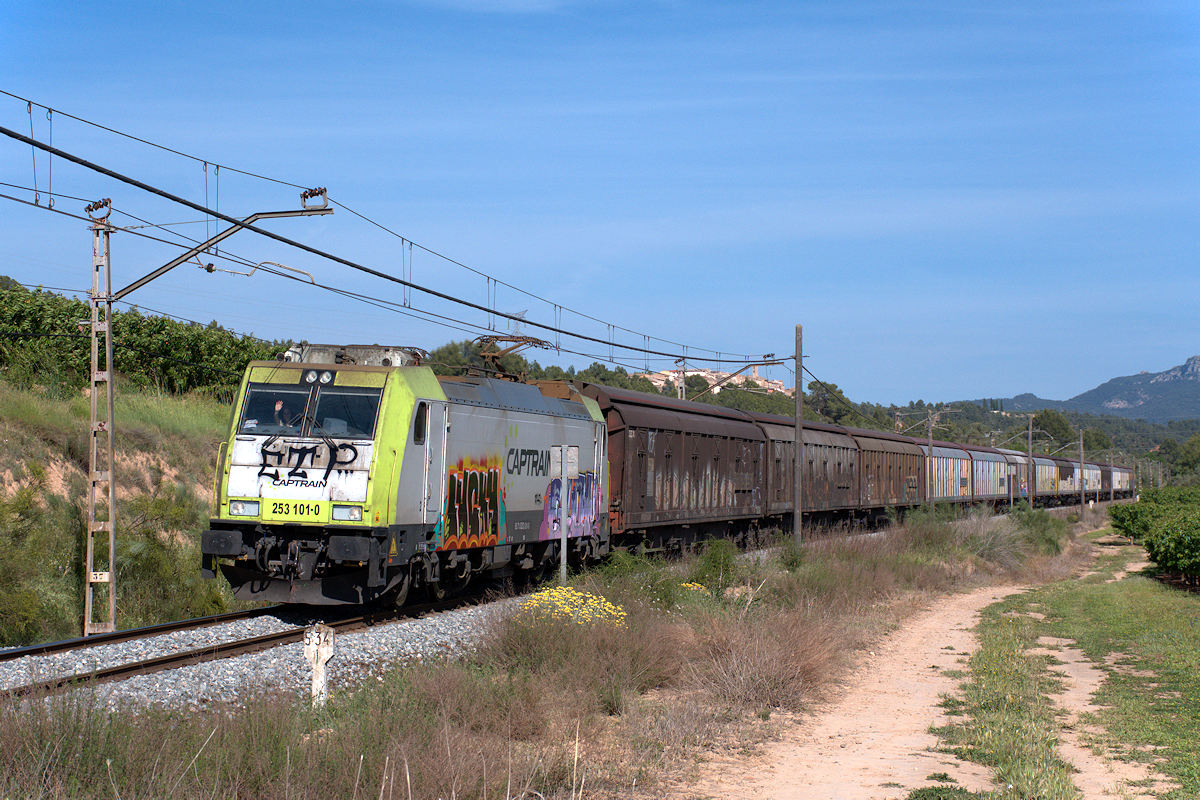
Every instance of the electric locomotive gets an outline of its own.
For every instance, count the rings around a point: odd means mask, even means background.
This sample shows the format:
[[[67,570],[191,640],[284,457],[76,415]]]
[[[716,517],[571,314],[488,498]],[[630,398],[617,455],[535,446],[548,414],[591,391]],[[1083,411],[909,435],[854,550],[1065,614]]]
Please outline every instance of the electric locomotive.
[[[600,558],[609,551],[606,425],[596,402],[565,382],[536,386],[493,377],[437,377],[428,367],[255,361],[246,369],[217,465],[215,514],[201,538],[202,573],[211,579],[220,569],[238,598],[313,604],[358,604],[382,600],[403,604],[412,587],[425,587],[435,598],[481,577],[525,577],[559,563],[560,515],[565,521],[569,559],[577,565]],[[551,453],[565,453],[569,471],[565,489]]]

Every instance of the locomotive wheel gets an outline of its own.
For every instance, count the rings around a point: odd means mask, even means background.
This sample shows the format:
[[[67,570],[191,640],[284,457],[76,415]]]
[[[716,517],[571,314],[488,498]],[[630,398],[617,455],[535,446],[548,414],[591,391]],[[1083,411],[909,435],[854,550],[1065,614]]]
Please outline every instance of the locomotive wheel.
[[[407,601],[412,583],[411,570],[405,574],[392,597],[393,605],[397,608],[403,607]]]
[[[439,582],[429,582],[425,587],[427,595],[430,601],[435,602],[439,602],[445,599],[446,595],[446,588]]]

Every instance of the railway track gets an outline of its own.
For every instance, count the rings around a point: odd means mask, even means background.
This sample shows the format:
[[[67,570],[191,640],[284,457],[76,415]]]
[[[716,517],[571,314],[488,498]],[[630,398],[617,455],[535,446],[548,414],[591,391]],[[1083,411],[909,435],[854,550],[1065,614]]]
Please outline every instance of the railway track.
[[[297,625],[280,631],[228,641],[145,659],[126,662],[82,672],[68,674],[0,690],[0,699],[46,696],[75,687],[99,685],[132,677],[261,651],[302,641],[310,625]],[[20,653],[13,656],[14,650],[4,651],[0,655],[5,660],[22,657],[89,648],[96,645],[122,642],[279,612],[279,606],[246,612],[239,612],[171,623],[17,649]],[[408,606],[398,610],[376,611],[321,621],[338,632],[349,632],[403,618],[411,618],[459,607],[471,602],[471,598],[456,598]]]
[[[92,647],[118,643],[181,631],[191,630],[278,613],[284,610],[283,606],[264,607],[135,628],[52,642],[0,650],[0,663],[16,660],[23,657],[47,655],[55,653],[86,649]]]

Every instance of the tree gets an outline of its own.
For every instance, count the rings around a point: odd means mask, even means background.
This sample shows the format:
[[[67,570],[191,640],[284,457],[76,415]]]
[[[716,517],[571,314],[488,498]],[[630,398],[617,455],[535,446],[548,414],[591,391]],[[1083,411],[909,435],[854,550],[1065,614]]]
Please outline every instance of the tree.
[[[809,397],[806,401],[806,405],[811,404],[812,409],[825,418],[835,423],[840,423],[853,416],[854,405],[848,400],[836,384],[818,382],[814,380],[808,384]]]
[[[1176,464],[1177,470],[1189,472],[1196,470],[1200,465],[1200,434],[1195,434],[1186,441],[1180,449]]]
[[[1052,409],[1044,409],[1034,414],[1033,425],[1035,429],[1040,429],[1051,436],[1056,441],[1062,443],[1068,442],[1075,438],[1073,429],[1064,415],[1059,411]]]
[[[685,397],[690,398],[708,389],[710,385],[704,378],[698,375],[688,375],[685,379],[685,388],[686,390]]]
[[[1113,447],[1112,441],[1108,434],[1101,430],[1094,428],[1088,428],[1083,431],[1083,438],[1085,451],[1099,451],[1108,450]]]

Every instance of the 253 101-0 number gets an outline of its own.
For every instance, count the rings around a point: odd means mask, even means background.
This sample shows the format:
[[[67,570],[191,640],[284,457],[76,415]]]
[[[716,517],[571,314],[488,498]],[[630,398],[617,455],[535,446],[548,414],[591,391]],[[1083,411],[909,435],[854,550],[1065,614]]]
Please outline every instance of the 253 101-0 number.
[[[275,515],[306,516],[310,516],[315,517],[320,516],[320,507],[318,503],[288,502],[272,501],[271,513]]]

